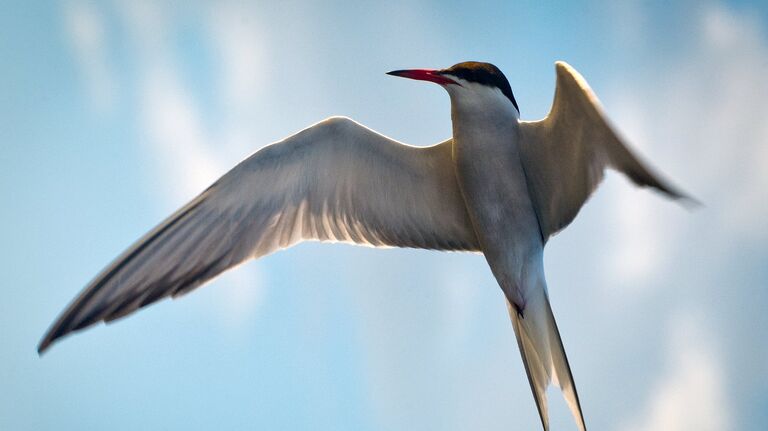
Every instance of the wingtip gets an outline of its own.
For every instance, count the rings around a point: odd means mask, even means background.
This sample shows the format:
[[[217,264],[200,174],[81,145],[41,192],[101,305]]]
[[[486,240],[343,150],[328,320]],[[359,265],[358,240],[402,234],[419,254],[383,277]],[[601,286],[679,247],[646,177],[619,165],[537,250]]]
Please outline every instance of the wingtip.
[[[61,323],[57,321],[52,327],[48,329],[44,336],[39,343],[37,347],[37,352],[40,357],[54,344],[60,339],[68,335],[71,331],[62,330]]]
[[[680,203],[684,207],[688,210],[692,211],[705,206],[702,202],[695,198],[683,192],[678,188],[667,185],[663,185],[660,189],[662,192],[675,201]]]
[[[42,356],[49,348],[60,336],[49,330],[45,335],[43,339],[38,343],[37,350],[38,356]]]
[[[49,346],[50,346],[51,342],[46,340],[42,340],[38,345],[37,348],[37,353],[40,358],[44,353],[45,353]]]
[[[685,207],[687,210],[692,211],[705,207],[704,203],[693,197],[686,195],[681,195],[678,199],[681,205]]]

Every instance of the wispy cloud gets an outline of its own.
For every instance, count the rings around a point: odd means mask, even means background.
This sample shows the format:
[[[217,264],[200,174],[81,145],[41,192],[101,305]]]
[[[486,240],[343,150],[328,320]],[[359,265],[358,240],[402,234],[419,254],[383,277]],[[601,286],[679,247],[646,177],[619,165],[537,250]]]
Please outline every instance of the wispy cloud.
[[[613,269],[605,284],[622,293],[612,296],[634,310],[642,308],[642,313],[655,313],[647,307],[667,312],[692,306],[706,310],[707,322],[700,315],[679,317],[668,325],[672,333],[667,341],[666,363],[657,383],[650,390],[643,413],[626,422],[625,430],[730,429],[741,405],[731,398],[736,384],[729,376],[746,372],[734,368],[740,355],[722,346],[742,343],[718,338],[718,333],[707,331],[714,326],[744,341],[755,336],[742,328],[753,328],[757,313],[749,312],[736,316],[747,303],[720,300],[727,289],[733,289],[734,274],[754,272],[749,262],[735,262],[732,256],[765,243],[768,233],[764,226],[768,216],[768,201],[764,198],[768,185],[768,174],[764,167],[768,160],[768,104],[768,84],[763,76],[768,64],[768,41],[765,28],[749,13],[711,2],[691,11],[690,36],[684,48],[667,57],[655,53],[661,74],[630,73],[620,79],[637,79],[610,94],[612,116],[631,142],[652,159],[666,161],[661,167],[681,186],[705,204],[694,211],[682,211],[648,193],[641,194],[615,189],[605,216],[619,219],[621,228],[602,258]]]
[[[768,171],[764,168],[768,158],[768,106],[765,101],[768,97],[768,84],[764,72],[768,67],[768,35],[757,19],[745,12],[736,12],[721,6],[712,6],[706,10],[703,19],[702,48],[694,64],[684,68],[684,75],[678,79],[689,79],[698,71],[702,76],[693,90],[701,94],[709,93],[708,101],[703,101],[696,111],[701,122],[699,158],[706,168],[699,171],[699,178],[705,180],[713,200],[721,200],[718,206],[720,219],[732,234],[758,241],[768,239],[768,231],[761,228],[768,217],[768,200],[764,199],[768,184]],[[707,175],[706,171],[719,172],[723,175]]]
[[[724,431],[732,429],[730,419],[731,413],[725,386],[725,373],[719,349],[712,337],[708,335],[707,323],[700,315],[684,313],[671,319],[668,325],[664,371],[653,385],[646,404],[632,421],[621,429],[628,431],[685,431],[689,430],[712,431]]]
[[[214,181],[223,171],[221,164],[217,161],[217,157],[210,149],[209,140],[200,122],[200,113],[189,92],[184,90],[180,82],[170,69],[150,66],[141,85],[141,115],[140,120],[149,140],[148,150],[163,173],[165,184],[162,188],[170,192],[172,200],[189,199]]]
[[[620,236],[614,239],[616,251],[606,255],[612,270],[611,281],[631,279],[637,284],[651,285],[647,277],[660,273],[679,250],[670,250],[682,241],[681,235],[692,234],[692,223],[697,223],[696,229],[708,230],[707,237],[728,248],[736,237],[754,243],[764,240],[768,232],[762,227],[768,215],[768,201],[762,198],[768,186],[768,174],[764,166],[768,158],[768,106],[764,102],[768,94],[768,82],[762,77],[768,65],[768,49],[765,32],[759,22],[748,15],[711,3],[693,14],[694,47],[670,61],[664,79],[643,80],[612,93],[612,115],[635,147],[639,147],[642,153],[677,162],[665,169],[675,182],[704,202],[704,207],[697,210],[708,217],[684,217],[668,212],[668,203],[620,190],[612,198],[611,217],[616,217],[621,225]]]
[[[214,51],[217,53],[216,62],[220,72],[217,77],[219,87],[222,91],[224,105],[231,110],[245,110],[256,101],[261,91],[264,79],[264,63],[265,39],[260,33],[260,17],[256,12],[255,6],[240,2],[227,1],[218,3],[210,9],[207,20],[207,28]]]
[[[116,5],[117,14],[124,24],[128,41],[124,46],[132,50],[129,54],[137,63],[136,113],[138,134],[145,145],[147,159],[157,171],[160,198],[177,206],[196,195],[226,171],[233,157],[225,152],[233,147],[215,145],[219,140],[216,135],[206,128],[201,107],[195,92],[187,87],[178,72],[179,67],[173,55],[172,36],[178,25],[178,16],[169,12],[165,4],[148,1],[118,1]],[[108,5],[77,1],[66,4],[65,13],[67,29],[73,41],[94,105],[103,110],[111,105],[116,84],[127,77],[108,64],[109,48],[105,41],[111,36],[104,22],[104,10]],[[222,69],[219,81],[225,84],[227,98],[236,108],[254,97],[258,84],[251,76],[257,77],[258,60],[248,47],[256,40],[239,20],[244,16],[233,6],[218,13],[210,20],[215,24],[201,30],[221,54]],[[233,287],[222,290],[218,304],[219,314],[228,325],[243,319],[257,308],[261,301],[259,277],[254,267],[239,269],[247,273],[225,278],[224,283]],[[224,136],[236,135],[237,122],[218,130]],[[244,151],[240,148],[236,157],[241,157]]]
[[[93,2],[75,0],[64,3],[64,20],[65,28],[73,47],[91,103],[95,110],[102,112],[108,111],[113,107],[117,94],[117,84],[114,78],[113,68],[109,61],[105,18],[102,12]]]

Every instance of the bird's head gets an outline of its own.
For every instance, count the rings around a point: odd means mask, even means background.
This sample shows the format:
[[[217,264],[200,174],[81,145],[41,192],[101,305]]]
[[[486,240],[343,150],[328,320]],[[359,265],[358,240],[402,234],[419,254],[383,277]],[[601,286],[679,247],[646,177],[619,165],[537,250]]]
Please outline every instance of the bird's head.
[[[439,70],[425,69],[398,70],[386,73],[390,75],[437,83],[447,90],[454,104],[473,104],[477,103],[485,107],[490,103],[498,102],[511,105],[519,117],[519,108],[508,81],[500,69],[490,63],[478,62],[462,62],[448,68]]]

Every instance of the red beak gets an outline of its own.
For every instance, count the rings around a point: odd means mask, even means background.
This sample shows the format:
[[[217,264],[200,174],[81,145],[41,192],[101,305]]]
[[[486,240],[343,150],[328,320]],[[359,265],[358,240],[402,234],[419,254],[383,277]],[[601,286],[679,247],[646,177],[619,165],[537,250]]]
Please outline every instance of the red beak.
[[[429,81],[442,85],[453,84],[458,84],[458,83],[442,75],[438,70],[424,69],[413,69],[409,70],[398,70],[389,72],[386,74],[395,76],[418,80]]]

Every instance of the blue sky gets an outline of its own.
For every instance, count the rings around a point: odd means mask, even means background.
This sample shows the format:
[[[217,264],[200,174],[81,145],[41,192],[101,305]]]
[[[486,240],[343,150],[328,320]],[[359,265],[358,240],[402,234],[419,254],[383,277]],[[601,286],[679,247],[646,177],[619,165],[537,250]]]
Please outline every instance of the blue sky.
[[[693,213],[611,175],[572,225],[549,243],[545,262],[551,298],[578,386],[588,426],[596,430],[760,430],[768,428],[768,265],[768,169],[768,81],[768,5],[748,1],[614,2],[491,2],[470,6],[465,2],[217,2],[81,1],[2,1],[0,8],[0,189],[5,199],[0,217],[4,279],[0,309],[0,429],[346,429],[539,430],[540,426],[501,293],[481,256],[408,250],[377,250],[341,245],[305,244],[248,264],[181,299],[159,303],[124,320],[67,338],[39,359],[34,348],[47,326],[93,275],[141,235],[249,153],[329,115],[344,114],[394,138],[421,146],[450,136],[449,100],[440,88],[387,77],[384,72],[399,68],[446,67],[463,60],[492,61],[509,79],[525,120],[545,116],[554,92],[554,60],[567,60],[588,79],[611,119],[638,151],[706,205]],[[553,429],[576,429],[559,394],[550,392]]]

